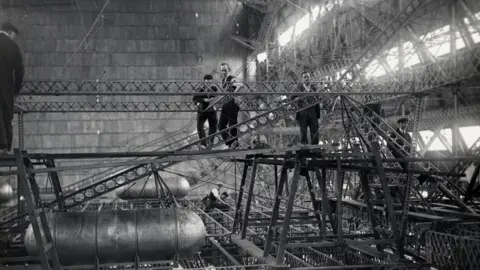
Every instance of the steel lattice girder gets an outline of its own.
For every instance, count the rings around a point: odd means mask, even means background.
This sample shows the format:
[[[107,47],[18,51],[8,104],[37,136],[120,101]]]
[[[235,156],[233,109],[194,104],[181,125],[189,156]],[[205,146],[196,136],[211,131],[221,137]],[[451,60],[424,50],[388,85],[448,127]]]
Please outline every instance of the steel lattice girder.
[[[450,107],[446,109],[437,109],[424,112],[421,120],[420,125],[421,129],[432,129],[442,124],[446,124],[447,125],[453,123],[454,121],[479,122],[480,105],[474,105],[472,106],[463,106],[458,108],[458,112],[456,116],[455,109]],[[299,135],[300,131],[298,127],[277,127],[273,129],[267,131],[269,132],[283,134],[288,134]],[[340,123],[328,123],[322,127],[322,129],[331,130],[343,129]],[[393,116],[382,119],[387,123],[392,126],[398,119],[398,117]]]
[[[50,112],[54,113],[59,112],[198,112],[197,106],[192,102],[184,102],[180,101],[176,102],[124,102],[120,101],[116,102],[79,102],[73,101],[57,102],[53,101],[33,102],[23,102],[17,101],[16,104],[17,109],[26,112]],[[253,100],[245,101],[245,100],[238,103],[241,108],[241,111],[269,111],[275,108],[274,104],[270,104],[265,102]]]
[[[207,84],[197,81],[25,81],[19,94],[27,96],[82,96],[117,95],[140,96],[202,96],[206,94],[195,90],[205,86],[215,86],[218,90],[215,95],[245,96],[286,95],[294,94],[299,95],[335,95],[328,91],[317,93],[296,92],[299,82],[287,81],[272,81],[250,82],[243,82],[241,91],[235,93],[224,91],[221,83],[215,83]],[[386,91],[382,90],[377,93],[368,92],[364,90],[363,83],[350,83],[348,90],[354,89],[355,92],[348,91],[341,85],[335,85],[334,92],[339,94],[352,95],[375,94],[382,95],[413,94],[412,90],[401,93],[397,91]],[[315,85],[320,89],[329,88],[334,85],[327,81],[312,81],[311,83]]]
[[[88,200],[111,191],[119,187],[135,181],[144,177],[155,171],[166,168],[176,163],[171,163],[154,169],[150,166],[138,166],[115,175],[99,182],[91,186],[68,195],[65,197],[70,199],[77,198],[72,205],[78,205]],[[267,126],[297,112],[297,110],[293,111],[286,111],[287,106],[291,105],[295,102],[288,102],[266,113],[259,115],[244,122],[237,124],[238,127],[245,126],[245,131],[240,130],[238,137],[243,136],[253,131]],[[421,87],[416,90],[420,92],[425,89],[430,89],[441,82],[434,80],[427,80],[418,85]],[[186,145],[178,150],[187,149],[194,145],[198,145],[198,142]],[[313,106],[323,100],[317,100],[316,102],[311,103],[307,106]],[[273,119],[269,118],[269,113],[273,113]],[[452,71],[456,69],[448,69]]]
[[[374,103],[389,101],[393,99],[410,95],[414,93],[420,93],[435,89],[446,84],[462,81],[480,75],[480,59],[480,48],[476,47],[471,50],[467,50],[457,53],[455,62],[452,58],[440,59],[435,63],[419,66],[411,70],[389,76],[376,78],[375,81],[353,82],[330,84],[322,83],[321,88],[330,94],[345,94],[349,91],[358,100],[364,100],[364,96],[368,96],[367,103]],[[17,106],[24,111],[41,112],[53,112],[74,111],[85,112],[96,111],[100,112],[147,111],[155,112],[162,111],[196,111],[196,106],[191,102],[87,102],[17,102]],[[139,93],[152,93],[147,86],[155,85],[163,93],[169,93],[174,84],[179,93],[189,91],[184,93],[193,94],[190,83],[178,82],[170,82],[168,88],[166,82],[127,82],[123,84],[119,82],[103,82],[99,90],[103,88],[105,94],[109,93],[113,94],[125,92],[130,94]],[[28,82],[25,87],[32,87],[31,93],[46,93],[58,95],[69,92],[82,93],[93,93],[96,82],[69,83],[61,82]],[[290,93],[296,84],[292,82],[260,82],[258,83],[245,83],[246,94],[253,95]],[[260,111],[272,109],[275,104],[269,104],[261,101],[250,100],[241,102],[240,107],[247,111]],[[262,92],[254,92],[253,89],[261,90]],[[64,87],[64,91],[59,91],[60,87]]]
[[[158,167],[156,164],[162,164],[162,157],[152,159],[152,164],[140,165],[122,171],[84,188],[63,196],[65,203],[65,208],[68,209],[77,206],[116,189],[144,178],[156,172],[180,163],[179,161],[164,163]],[[298,100],[292,101],[282,105],[269,112],[261,114],[246,121],[239,123],[224,130],[227,132],[233,128],[238,128],[237,138],[242,137],[256,130],[269,126],[273,123],[278,121],[308,107],[312,107],[323,101],[323,99],[313,98],[299,98],[307,104],[302,109],[288,110],[286,108],[298,103]],[[195,141],[177,149],[176,151],[186,150],[199,145],[200,141]],[[3,224],[11,222],[27,215],[22,215],[1,223]],[[221,132],[217,132],[206,137],[205,139],[220,135]],[[45,205],[48,206],[54,206],[57,202],[53,201]],[[223,141],[219,141],[218,143],[211,146],[214,147],[223,144]]]

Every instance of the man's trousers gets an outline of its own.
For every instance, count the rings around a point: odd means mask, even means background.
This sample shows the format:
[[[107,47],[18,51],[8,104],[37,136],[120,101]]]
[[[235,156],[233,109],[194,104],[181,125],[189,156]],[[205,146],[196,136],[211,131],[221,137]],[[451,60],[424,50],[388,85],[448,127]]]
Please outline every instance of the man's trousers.
[[[0,150],[6,150],[10,151],[12,146],[13,134],[12,124],[13,116],[13,109],[9,108],[2,102],[0,102]]]
[[[238,115],[240,108],[236,103],[230,102],[223,105],[221,113],[218,127],[220,132],[229,127],[238,124]],[[238,131],[236,127],[221,133],[222,138],[226,145],[229,146],[239,140],[236,138]]]
[[[201,112],[197,114],[197,131],[202,145],[207,146],[207,140],[204,139],[205,137],[204,123],[208,120],[209,130],[209,135],[211,135],[217,132],[217,116],[215,111],[209,111],[207,112]],[[212,145],[214,142],[215,137],[212,137],[208,139]]]
[[[316,112],[314,108],[308,108],[298,114],[298,120],[300,128],[300,132],[301,142],[303,144],[308,144],[307,135],[307,129],[311,130],[310,131],[311,143],[313,145],[318,145],[319,143],[319,131],[318,120],[316,116]]]

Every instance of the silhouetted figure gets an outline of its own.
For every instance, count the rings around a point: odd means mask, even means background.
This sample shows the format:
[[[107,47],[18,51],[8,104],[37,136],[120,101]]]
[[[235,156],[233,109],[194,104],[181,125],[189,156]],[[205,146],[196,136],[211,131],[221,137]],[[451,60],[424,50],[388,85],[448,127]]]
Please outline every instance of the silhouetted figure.
[[[213,99],[214,95],[213,93],[217,92],[217,87],[209,84],[211,84],[213,80],[212,75],[205,75],[204,80],[205,84],[196,91],[204,93],[206,95],[198,96],[194,96],[193,100],[196,104],[198,109],[197,116],[197,130],[199,137],[200,141],[200,147],[207,148],[214,144],[215,137],[212,137],[207,140],[204,139],[205,137],[204,123],[208,120],[209,130],[209,136],[217,132],[217,116],[215,111],[213,107],[209,108],[210,102]]]
[[[300,130],[301,144],[308,144],[307,135],[307,129],[310,129],[311,145],[319,145],[319,127],[318,122],[320,118],[320,105],[318,104],[308,108],[306,108],[296,113],[296,120],[300,126]],[[312,84],[310,82],[310,74],[307,72],[303,72],[302,75],[303,83],[298,85],[296,91],[299,92],[317,92],[317,88]],[[294,100],[298,98],[303,99],[297,101],[297,105],[298,109],[308,106],[306,100],[312,101],[315,100],[315,96],[292,96],[290,100]]]
[[[219,121],[218,126],[219,131],[223,131],[229,127],[236,125],[238,122],[238,115],[240,108],[236,102],[234,96],[227,96],[228,100],[222,107],[221,113]],[[242,86],[242,84],[237,82],[234,76],[229,75],[230,71],[231,71],[230,66],[226,63],[222,63],[220,67],[221,72],[222,76],[222,86],[224,91],[231,92],[235,92],[239,90]],[[221,133],[222,138],[227,147],[234,149],[238,147],[238,140],[237,135],[238,131],[237,127],[235,127]]]
[[[17,28],[10,23],[6,22],[1,26],[0,33],[0,155],[8,153],[11,150],[13,137],[12,123],[14,111],[14,100],[21,90],[24,74],[24,69],[22,55],[18,45],[14,41],[19,32]]]
[[[387,145],[395,158],[407,158],[410,154],[410,146],[412,143],[412,139],[410,135],[406,130],[408,122],[408,118],[402,118],[397,121],[398,127],[395,132],[401,137],[399,137],[394,133],[390,134],[390,138],[393,140]],[[404,170],[408,170],[408,162],[400,162],[400,164]],[[407,144],[404,143],[407,142]]]

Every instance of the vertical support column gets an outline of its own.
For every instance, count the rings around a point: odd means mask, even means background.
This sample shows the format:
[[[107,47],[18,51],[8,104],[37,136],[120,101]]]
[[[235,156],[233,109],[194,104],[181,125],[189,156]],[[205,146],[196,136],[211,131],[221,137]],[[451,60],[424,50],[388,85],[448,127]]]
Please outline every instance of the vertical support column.
[[[287,236],[290,224],[291,216],[295,199],[295,195],[298,187],[298,183],[301,166],[300,161],[297,160],[295,164],[294,174],[292,180],[290,191],[286,208],[285,213],[280,240],[277,252],[276,259],[276,264],[280,266],[283,262],[284,251],[287,239]]]
[[[398,46],[399,60],[399,69],[400,73],[403,73],[405,64],[404,62],[405,58],[403,57],[405,56],[404,47],[403,34],[400,30],[399,35],[399,42]],[[402,9],[403,4],[403,0],[398,0],[397,2],[398,8],[399,13]],[[404,115],[404,111],[402,111],[402,116]]]
[[[268,257],[271,248],[274,235],[276,228],[279,210],[285,182],[287,182],[288,174],[288,167],[285,163],[282,167],[281,172],[280,181],[278,186],[274,204],[270,221],[268,229],[267,236],[266,244],[265,244],[263,257]]]
[[[53,240],[50,229],[49,229],[42,203],[38,209],[36,206],[36,202],[40,201],[38,194],[39,193],[37,184],[33,176],[28,177],[26,170],[24,159],[20,150],[15,148],[14,152],[16,159],[18,174],[18,181],[23,182],[22,185],[24,197],[27,207],[30,222],[31,222],[40,260],[42,265],[42,269],[47,270],[53,269],[56,270],[60,270],[61,266],[58,257],[55,246],[53,244]],[[50,260],[51,258],[52,266],[50,266],[49,258]],[[44,232],[42,236],[41,230]],[[40,224],[38,223],[40,218]]]
[[[475,165],[475,169],[471,177],[469,184],[467,188],[466,193],[464,200],[465,204],[466,203],[473,198],[472,197],[476,181],[480,172],[480,163],[477,163],[476,167]]]
[[[275,193],[277,193],[279,188],[278,169],[278,165],[274,165],[274,173],[275,189]],[[277,158],[273,159],[276,161],[277,161]]]
[[[397,250],[399,250],[403,247],[400,247],[398,228],[396,218],[396,216],[394,212],[393,203],[389,186],[385,176],[385,172],[383,167],[382,160],[380,154],[380,147],[377,141],[372,142],[372,147],[374,156],[373,159],[373,165],[377,168],[379,175],[381,185],[384,192],[385,200],[387,211],[388,218],[395,238],[396,238]]]
[[[266,52],[267,56],[265,60],[266,66],[266,79],[268,82],[270,77],[269,70],[269,56],[268,58],[269,54],[269,39],[268,36],[265,42],[266,44],[265,54]],[[266,16],[268,16],[267,14]]]
[[[64,211],[65,207],[63,196],[62,188],[61,187],[59,177],[57,172],[50,172],[49,175],[51,180],[55,195],[58,205],[60,211]],[[55,167],[55,163],[53,159],[49,160],[47,160],[46,165],[49,168],[53,168]]]
[[[307,185],[309,190],[310,198],[312,202],[313,208],[315,213],[315,217],[317,221],[317,223],[319,230],[320,231],[322,227],[322,221],[320,217],[320,213],[315,195],[313,186],[313,185],[308,172],[305,177],[306,179]]]
[[[324,237],[326,234],[326,226],[327,208],[329,208],[329,204],[328,197],[326,189],[326,179],[325,175],[326,173],[326,169],[322,169],[322,176],[320,173],[319,169],[315,167],[315,173],[318,181],[322,199],[322,220],[321,235]]]
[[[239,192],[237,195],[237,199],[235,212],[234,221],[232,232],[232,233],[236,233],[236,231],[239,225],[241,213],[242,197],[243,199],[244,188],[246,180],[249,164],[250,161],[246,161],[244,164],[240,186]]]
[[[457,39],[456,35],[457,29],[456,24],[456,1],[455,1],[451,3],[451,15],[450,34],[450,50],[452,57],[453,55],[454,67],[458,66],[457,65],[457,56],[456,39]]]
[[[337,231],[337,226],[335,221],[333,218],[332,210],[330,205],[330,201],[328,197],[326,181],[327,181],[327,170],[324,168],[322,168],[322,172],[320,173],[319,169],[315,167],[315,171],[316,175],[318,181],[322,196],[322,235],[325,236],[326,234],[326,224],[327,214],[332,227],[332,231],[335,232]]]
[[[340,157],[337,157],[337,172],[336,191],[337,203],[336,208],[337,232],[339,239],[339,241],[342,237],[343,231],[342,224],[342,220],[343,210],[342,206],[343,184],[343,176],[341,166],[341,161]]]
[[[24,150],[24,117],[23,112],[20,112],[18,115],[18,132],[19,144],[19,148],[20,150]]]
[[[252,168],[251,177],[249,188],[248,195],[245,208],[244,216],[244,220],[241,233],[241,238],[245,240],[248,224],[249,216],[252,199],[253,195],[253,191],[255,182],[257,167],[257,163],[255,159],[253,162]]]
[[[364,195],[364,200],[367,206],[368,215],[371,223],[372,227],[373,234],[375,239],[380,239],[380,235],[378,231],[376,230],[377,224],[375,217],[374,209],[372,204],[370,200],[371,200],[370,195],[370,189],[368,179],[368,173],[362,170],[358,173],[360,174],[360,179]],[[377,250],[381,252],[381,246],[377,244]]]
[[[457,122],[458,118],[458,89],[454,89],[453,91],[454,111],[454,120],[452,126],[452,155],[454,156],[458,156],[459,154],[458,147],[460,143],[459,132],[459,127]]]

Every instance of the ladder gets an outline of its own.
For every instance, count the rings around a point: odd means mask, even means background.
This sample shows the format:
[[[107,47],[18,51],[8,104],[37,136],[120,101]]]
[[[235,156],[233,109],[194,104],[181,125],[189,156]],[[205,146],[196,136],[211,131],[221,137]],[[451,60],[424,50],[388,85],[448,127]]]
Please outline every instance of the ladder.
[[[61,267],[56,249],[53,243],[52,235],[48,225],[44,209],[39,196],[39,188],[33,175],[27,175],[26,167],[24,162],[24,158],[20,149],[14,149],[18,172],[18,181],[22,182],[21,186],[22,190],[21,191],[26,202],[29,219],[31,223],[38,250],[39,257],[42,265],[42,270],[61,270]]]

